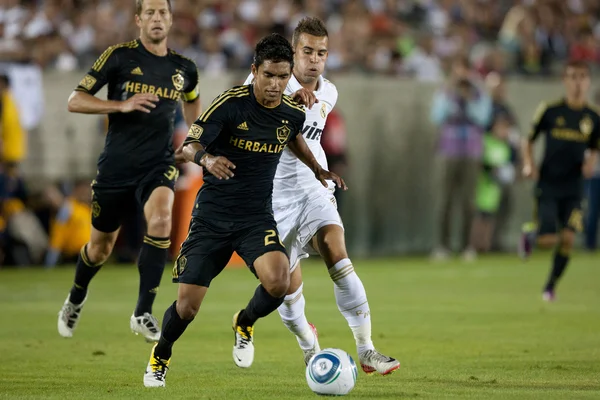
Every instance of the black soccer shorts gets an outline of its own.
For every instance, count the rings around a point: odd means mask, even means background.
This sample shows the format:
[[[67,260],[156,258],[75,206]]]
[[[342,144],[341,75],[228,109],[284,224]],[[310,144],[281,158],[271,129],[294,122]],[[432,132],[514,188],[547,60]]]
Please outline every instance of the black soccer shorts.
[[[146,174],[141,176],[138,184],[130,186],[114,186],[104,182],[92,184],[92,226],[99,231],[107,233],[116,231],[121,225],[126,215],[136,212],[137,206],[143,208],[154,189],[164,186],[168,187],[173,191],[178,175],[178,171],[174,166],[162,164],[153,169]]]
[[[264,219],[258,222],[230,222],[210,220],[193,217],[190,226],[187,238],[182,245],[180,253],[175,262],[173,269],[173,282],[191,284],[208,287],[213,279],[221,273],[228,263],[234,252],[238,253],[256,277],[256,273],[253,264],[260,256],[273,251],[278,251],[288,255],[280,240],[275,221],[271,215],[267,214]]]
[[[581,206],[581,198],[577,196],[565,197],[541,196],[537,198],[536,217],[539,235],[550,234],[554,234],[560,229],[569,229],[575,232],[581,232],[583,229],[583,216]]]

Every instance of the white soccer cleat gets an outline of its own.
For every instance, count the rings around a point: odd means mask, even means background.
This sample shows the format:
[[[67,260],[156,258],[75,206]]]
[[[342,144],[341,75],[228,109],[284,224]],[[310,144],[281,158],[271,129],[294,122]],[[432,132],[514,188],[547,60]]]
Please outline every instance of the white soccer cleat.
[[[240,312],[237,312],[233,317],[233,326],[235,341],[233,348],[233,358],[236,365],[241,368],[248,368],[252,365],[254,357],[253,332],[253,326],[242,326],[237,323]]]
[[[310,328],[314,335],[314,344],[312,348],[307,350],[303,349],[305,365],[308,365],[308,363],[313,356],[317,353],[321,351],[321,349],[318,340],[318,335],[316,327],[311,323],[309,323]]]
[[[146,312],[141,316],[136,317],[133,314],[130,319],[130,327],[133,333],[137,335],[141,334],[149,342],[157,342],[160,338],[161,333],[159,323],[157,319],[151,314]]]
[[[145,387],[165,387],[166,383],[165,382],[166,374],[169,368],[170,360],[163,360],[155,357],[154,352],[156,345],[154,345],[151,354],[150,359],[146,368],[143,380]]]
[[[387,375],[400,368],[400,362],[393,358],[384,355],[375,350],[368,350],[363,353],[359,355],[359,360],[362,368],[365,373],[370,374],[376,372],[382,375]]]
[[[66,299],[61,309],[58,313],[58,331],[61,336],[67,338],[71,338],[76,327],[77,327],[79,320],[81,311],[85,302],[87,299],[87,294],[86,296],[81,304],[74,304],[70,302],[70,293]]]

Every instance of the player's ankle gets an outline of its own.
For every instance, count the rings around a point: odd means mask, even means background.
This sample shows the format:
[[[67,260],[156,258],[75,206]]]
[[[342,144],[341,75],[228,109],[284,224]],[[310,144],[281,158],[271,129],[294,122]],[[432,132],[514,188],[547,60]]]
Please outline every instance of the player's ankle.
[[[239,326],[245,327],[252,326],[254,325],[255,321],[251,319],[245,309],[241,310],[238,316],[236,323]]]
[[[87,294],[87,288],[82,287],[77,285],[78,284],[74,284],[70,292],[69,298],[69,302],[73,304],[77,305],[81,304],[84,300]]]

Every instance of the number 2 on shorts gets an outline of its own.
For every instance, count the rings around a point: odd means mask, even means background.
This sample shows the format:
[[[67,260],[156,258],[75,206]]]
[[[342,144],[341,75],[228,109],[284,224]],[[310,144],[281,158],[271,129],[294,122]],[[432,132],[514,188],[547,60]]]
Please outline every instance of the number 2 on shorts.
[[[277,244],[277,241],[273,238],[277,238],[280,244],[283,246],[283,245],[275,230],[267,230],[265,231],[266,235],[264,241],[265,246],[267,246]]]

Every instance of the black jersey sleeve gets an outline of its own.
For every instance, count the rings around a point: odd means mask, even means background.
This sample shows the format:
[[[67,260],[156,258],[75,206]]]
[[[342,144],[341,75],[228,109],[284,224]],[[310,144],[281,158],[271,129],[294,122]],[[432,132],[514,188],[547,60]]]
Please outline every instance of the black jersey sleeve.
[[[542,102],[538,107],[534,115],[531,131],[529,135],[529,141],[533,142],[538,138],[539,134],[547,129],[546,122],[547,106],[545,102]]]
[[[230,113],[229,112],[231,105],[231,99],[227,96],[223,97],[221,96],[216,99],[192,125],[184,142],[184,145],[195,142],[199,143],[206,149],[218,137],[229,118]]]
[[[185,87],[183,89],[183,94],[182,99],[187,102],[192,102],[196,100],[199,96],[198,86],[199,82],[199,73],[197,67],[192,61],[191,64],[192,64],[187,72],[186,83]]]
[[[115,51],[117,47],[113,46],[105,50],[103,54],[99,57],[85,76],[79,83],[75,90],[80,91],[94,95],[112,78],[117,70],[118,62],[118,56]]]

